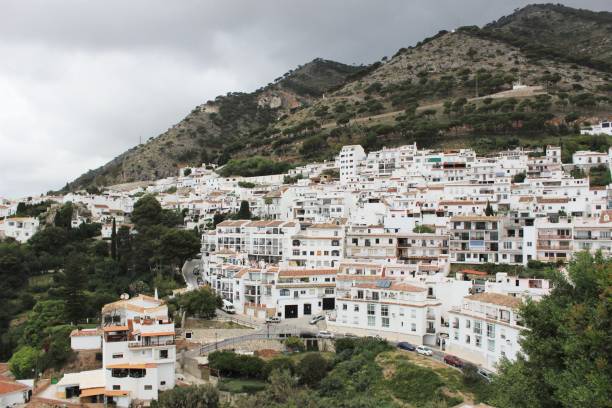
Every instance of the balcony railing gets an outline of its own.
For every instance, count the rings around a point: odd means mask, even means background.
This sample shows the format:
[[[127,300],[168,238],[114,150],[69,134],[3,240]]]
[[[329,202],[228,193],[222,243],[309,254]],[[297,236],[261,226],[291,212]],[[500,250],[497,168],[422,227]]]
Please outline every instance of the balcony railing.
[[[435,334],[436,332],[435,328],[429,327],[426,328],[426,333],[431,334]]]
[[[134,341],[128,342],[128,347],[131,348],[141,348],[150,347],[165,346],[172,345],[176,344],[174,339],[170,340],[162,340],[140,341]]]

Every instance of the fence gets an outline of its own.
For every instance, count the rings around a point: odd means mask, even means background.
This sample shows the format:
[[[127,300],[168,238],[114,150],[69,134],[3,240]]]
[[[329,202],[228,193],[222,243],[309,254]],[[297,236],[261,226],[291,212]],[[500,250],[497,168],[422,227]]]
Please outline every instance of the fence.
[[[297,336],[308,339],[312,339],[316,338],[315,333],[307,332],[296,327],[291,327],[284,326],[278,328],[270,327],[264,332],[255,333],[226,339],[219,341],[203,345],[200,348],[200,355],[206,354],[224,347],[255,340],[264,340],[268,339],[273,340],[282,340],[288,337]]]

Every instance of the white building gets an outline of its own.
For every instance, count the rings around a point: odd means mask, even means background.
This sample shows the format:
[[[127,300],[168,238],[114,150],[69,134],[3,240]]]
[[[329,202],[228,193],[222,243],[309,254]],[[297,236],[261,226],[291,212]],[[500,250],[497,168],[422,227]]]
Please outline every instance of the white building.
[[[21,243],[25,243],[38,231],[39,225],[39,220],[33,217],[15,217],[13,218],[8,218],[4,220],[0,220],[0,239],[7,238],[12,238]]]
[[[450,310],[449,314],[450,322],[450,334],[447,345],[447,351],[469,361],[483,366],[487,369],[495,371],[497,363],[504,357],[514,361],[521,349],[519,342],[520,332],[524,329],[517,310],[521,303],[520,298],[496,293],[479,293],[465,297],[462,304]]]

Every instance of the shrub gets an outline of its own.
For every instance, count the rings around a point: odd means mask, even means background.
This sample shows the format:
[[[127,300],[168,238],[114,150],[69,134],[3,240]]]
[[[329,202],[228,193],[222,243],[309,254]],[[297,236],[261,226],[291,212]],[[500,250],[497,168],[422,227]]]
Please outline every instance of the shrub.
[[[325,376],[327,372],[327,360],[318,353],[312,353],[307,355],[297,364],[296,371],[300,379],[300,382],[306,385],[313,386],[319,383]]]
[[[244,355],[239,355],[230,351],[217,351],[209,354],[209,367],[215,370],[218,370],[221,375],[231,377],[260,378],[266,374],[265,367],[265,362],[259,357]]]
[[[296,368],[293,360],[287,357],[277,357],[267,362],[265,368],[265,377],[269,378],[270,376],[275,370],[280,371],[288,371],[292,376],[295,372]]]
[[[294,351],[302,352],[305,350],[305,346],[303,340],[297,337],[296,337],[291,336],[284,340],[284,344],[289,350]]]

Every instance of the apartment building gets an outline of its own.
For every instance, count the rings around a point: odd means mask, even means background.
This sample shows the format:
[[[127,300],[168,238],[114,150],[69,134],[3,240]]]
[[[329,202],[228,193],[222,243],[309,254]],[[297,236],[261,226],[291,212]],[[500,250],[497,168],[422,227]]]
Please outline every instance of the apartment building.
[[[320,314],[327,311],[333,311],[335,308],[335,293],[337,269],[317,269],[300,268],[296,269],[283,269],[279,270],[277,280],[273,289],[273,293],[276,299],[275,306],[277,316],[283,318],[287,319]]]
[[[449,248],[451,262],[456,263],[469,263],[473,264],[484,263],[495,263],[499,262],[499,243],[501,232],[501,217],[497,216],[455,216],[450,218],[449,231],[450,235]]]
[[[355,179],[358,175],[358,168],[363,160],[366,158],[366,154],[362,146],[358,145],[351,145],[347,146],[343,146],[336,160],[336,167],[339,168],[340,174],[340,183],[343,184]]]
[[[514,361],[521,349],[519,343],[520,333],[524,328],[520,316],[517,312],[522,300],[512,296],[496,293],[488,293],[484,292],[464,297],[462,304],[451,309],[449,313],[450,321],[450,334],[447,345],[447,351],[471,362],[481,365],[489,370],[495,371],[497,365],[503,357]]]
[[[429,297],[427,288],[399,281],[383,279],[373,281],[367,282],[356,282],[351,285],[350,290],[338,294],[335,320],[331,320],[328,324],[336,329],[363,335],[383,333],[388,339],[406,340],[420,344],[435,344],[440,325],[439,310],[440,302]]]
[[[346,218],[333,222],[318,224],[306,225],[296,234],[291,237],[291,252],[286,256],[288,265],[312,268],[330,267],[332,268],[337,267],[344,256],[345,232]]]
[[[174,323],[168,318],[168,310],[165,302],[154,297],[139,295],[130,299],[127,295],[123,295],[121,300],[105,305],[102,309],[102,369],[78,372],[64,375],[57,385],[57,397],[63,399],[78,398],[81,403],[95,403],[114,404],[119,407],[128,407],[134,404],[147,404],[152,400],[157,399],[160,391],[172,389],[175,385],[175,366],[176,356]],[[92,337],[91,333],[80,333],[87,337]],[[93,345],[95,339],[89,339],[88,344]]]
[[[345,253],[347,258],[393,259],[396,258],[397,237],[395,233],[388,232],[382,225],[374,225],[366,226],[354,225],[349,227],[346,233]]]

